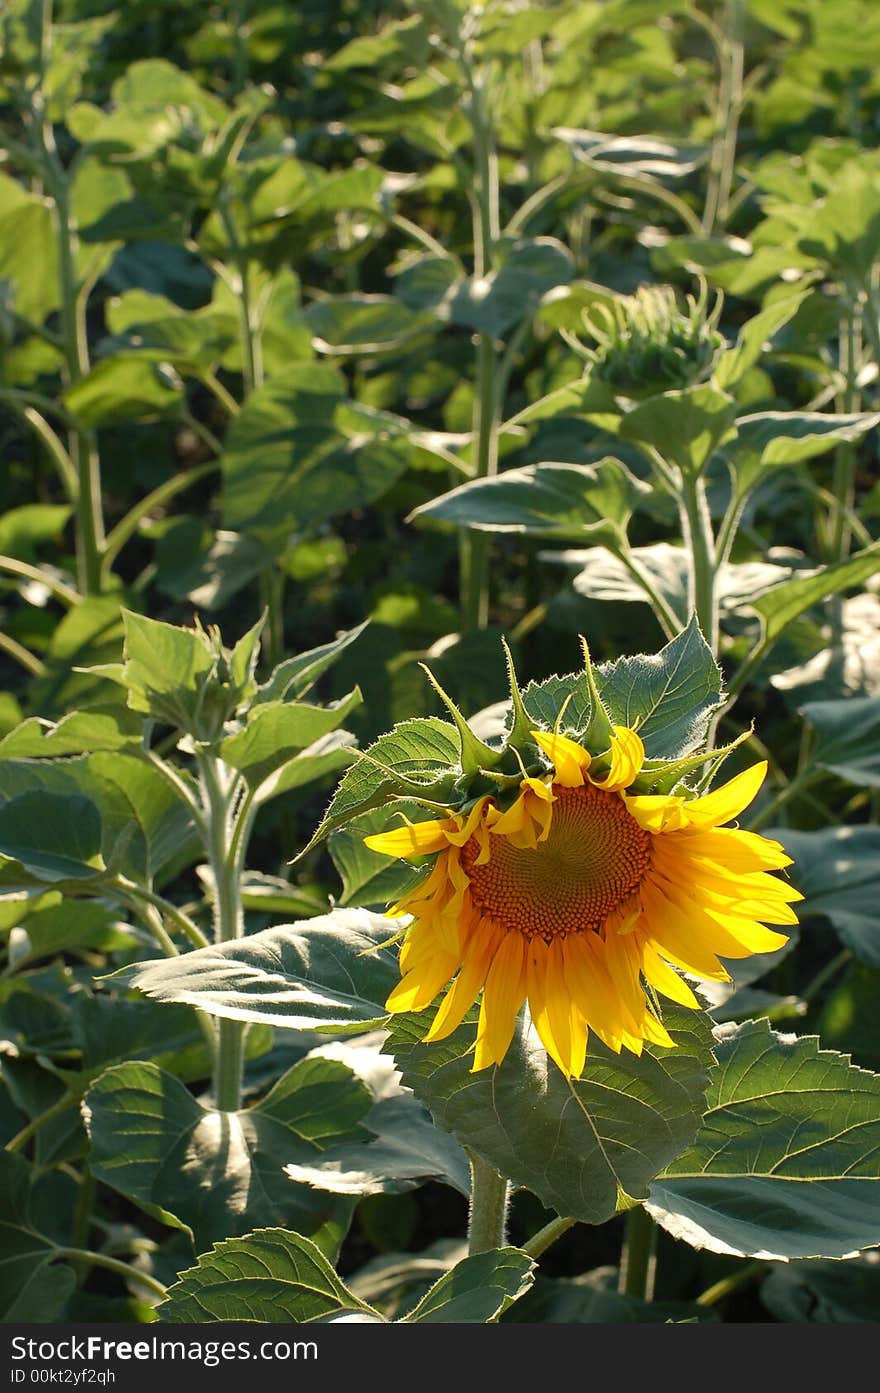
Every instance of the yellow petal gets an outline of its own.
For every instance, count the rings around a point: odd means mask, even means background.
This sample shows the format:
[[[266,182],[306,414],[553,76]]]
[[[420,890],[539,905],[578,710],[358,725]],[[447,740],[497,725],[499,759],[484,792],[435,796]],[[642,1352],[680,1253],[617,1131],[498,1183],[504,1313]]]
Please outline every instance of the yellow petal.
[[[584,783],[584,775],[591,762],[591,754],[575,741],[563,735],[551,732],[532,731],[531,736],[553,764],[555,772],[554,782],[564,787],[581,787]]]
[[[446,841],[455,847],[462,847],[474,835],[478,825],[483,819],[490,801],[489,796],[485,795],[475,803],[463,820],[460,816],[455,817],[454,821],[456,825],[448,828],[445,833]]]
[[[645,757],[644,745],[637,733],[626,726],[614,726],[610,749],[611,755],[611,767],[607,776],[602,780],[591,779],[596,786],[610,792],[620,790],[630,786],[640,771]]]
[[[440,953],[420,961],[417,968],[413,968],[392,991],[385,1004],[388,1011],[395,1013],[420,1010],[430,1004],[458,967],[458,962],[451,954]]]
[[[641,1025],[645,1039],[668,1048],[675,1048],[675,1042],[669,1035],[659,1020],[648,1010],[644,1015]]]
[[[447,844],[446,829],[450,824],[446,821],[433,820],[414,824],[407,821],[403,826],[384,833],[371,835],[364,838],[364,843],[370,850],[399,858],[405,858],[430,854],[442,850]]]
[[[643,936],[665,958],[692,975],[704,980],[726,982],[730,980],[729,975],[719,962],[716,954],[719,950],[704,938],[685,913],[668,899],[656,884],[645,882],[642,887],[642,900],[645,908]]]
[[[684,812],[689,825],[702,827],[719,826],[737,817],[755,798],[767,773],[767,761],[762,761],[739,774],[717,789],[704,796],[688,801],[685,805]]]
[[[670,795],[624,795],[625,805],[627,809],[643,830],[655,834],[685,826],[683,810],[685,801],[683,797]]]
[[[695,854],[735,873],[749,873],[753,871],[781,869],[792,864],[792,858],[788,856],[779,842],[744,830],[727,828],[693,829],[689,828],[671,840],[687,854]]]
[[[517,1015],[525,998],[525,939],[517,932],[508,932],[496,952],[485,982],[477,1035],[473,1072],[502,1061],[509,1047],[515,1027]]]
[[[548,946],[536,937],[529,945],[527,952],[527,986],[530,1011],[534,1025],[543,1044],[566,1078],[570,1077],[579,1052],[579,1042],[574,1041],[572,1035],[572,1004],[570,992],[566,985],[561,941],[555,939]]]
[[[461,968],[455,981],[442,1002],[424,1039],[430,1041],[443,1039],[457,1029],[485,981],[495,954],[503,935],[503,930],[493,925],[483,923],[472,935],[465,950]]]
[[[644,942],[642,946],[642,971],[646,979],[652,987],[663,995],[690,1009],[700,1009],[700,1002],[689,986],[661,956],[650,943]]]

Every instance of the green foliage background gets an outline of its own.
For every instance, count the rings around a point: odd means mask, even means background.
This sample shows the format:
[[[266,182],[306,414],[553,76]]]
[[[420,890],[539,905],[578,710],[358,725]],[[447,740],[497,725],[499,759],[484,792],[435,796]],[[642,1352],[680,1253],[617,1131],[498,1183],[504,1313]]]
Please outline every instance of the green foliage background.
[[[876,1320],[876,1162],[880,926],[880,665],[877,423],[880,410],[880,15],[871,0],[430,0],[425,4],[242,0],[208,6],[98,0],[8,0],[0,19],[0,940],[1,1311],[3,1320],[145,1320],[182,1271],[163,1319],[232,1315],[250,1263],[271,1262],[279,1287],[266,1311],[317,1320],[368,1307],[393,1320]],[[329,844],[312,838],[359,744],[428,784],[459,757],[454,729],[421,661],[491,742],[510,691],[500,635],[508,638],[530,711],[550,721],[586,634],[596,665],[677,644],[653,665],[603,669],[609,703],[639,692],[659,758],[683,757],[706,732],[734,749],[728,771],[766,756],[771,775],[749,825],[777,829],[805,898],[802,932],[785,955],[742,963],[709,1007],[720,1029],[705,1121],[696,1133],[710,1046],[697,1040],[670,1069],[650,1056],[622,1080],[598,1051],[625,1139],[640,1068],[653,1101],[648,1160],[627,1189],[661,1225],[656,1301],[617,1281],[623,1225],[614,1166],[576,1207],[571,1186],[591,1153],[576,1124],[545,1168],[499,1129],[472,1130],[454,1060],[421,1059],[416,1020],[394,1025],[403,1092],[374,1032],[396,966],[387,947],[352,981],[353,944],[390,937],[381,911],[400,886],[399,870],[361,844],[392,784],[359,764],[330,805]],[[464,1140],[515,1179],[509,1248],[464,1257],[467,1167]],[[211,1092],[212,1049],[234,1019],[246,1019],[244,1093],[229,1106]],[[295,997],[273,1011],[234,995],[274,963],[282,942]],[[246,809],[238,844],[213,847],[204,833],[223,797],[213,759]],[[218,875],[234,862],[240,946],[216,949]],[[522,1245],[556,1212],[583,1220],[548,1253],[535,1282]],[[514,1120],[541,1062],[523,1058],[498,1072]],[[767,1092],[745,1124],[736,1079],[744,1059]],[[315,969],[305,923],[331,913],[331,949]],[[810,1116],[823,1169],[795,1161]],[[589,697],[576,684],[570,713],[589,718]]]

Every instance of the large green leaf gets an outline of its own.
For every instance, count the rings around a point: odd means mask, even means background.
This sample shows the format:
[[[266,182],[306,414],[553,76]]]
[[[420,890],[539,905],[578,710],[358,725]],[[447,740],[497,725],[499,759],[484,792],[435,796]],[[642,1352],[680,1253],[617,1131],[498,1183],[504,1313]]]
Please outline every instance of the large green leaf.
[[[805,298],[805,292],[799,291],[770,304],[751,319],[740,329],[735,345],[721,354],[713,369],[713,380],[724,392],[736,386],[758,361],[764,351],[767,340],[793,317]]]
[[[649,1209],[663,1228],[692,1245],[718,1252],[767,1258],[844,1257],[880,1242],[880,1077],[851,1065],[848,1056],[820,1049],[817,1038],[778,1035],[764,1021],[719,1027],[707,1111],[696,1140],[651,1187]]]
[[[554,238],[542,237],[531,240],[503,238],[495,244],[493,269],[485,276],[465,277],[452,257],[427,256],[407,267],[398,278],[396,288],[398,299],[413,311],[430,311],[439,319],[496,337],[502,336],[517,323],[533,314],[549,291],[568,282],[573,274],[573,261],[567,248]]]
[[[58,241],[49,204],[41,197],[27,195],[22,187],[4,175],[0,193],[3,211],[0,217],[0,281],[8,282],[11,288],[12,306],[16,314],[35,325],[41,325],[49,313],[58,307],[60,299],[58,268]]]
[[[40,789],[10,797],[0,805],[0,853],[18,862],[33,876],[47,882],[94,879],[105,868],[101,853],[102,827],[99,810],[89,798],[76,794],[60,798]]]
[[[698,1128],[711,1058],[711,1029],[702,1012],[666,1011],[663,1018],[678,1048],[649,1048],[638,1058],[626,1051],[617,1056],[592,1038],[583,1078],[567,1081],[547,1055],[532,1028],[520,1028],[502,1065],[472,1073],[470,1052],[475,1036],[475,1014],[446,1040],[433,1044],[421,1043],[431,1012],[393,1016],[388,1044],[406,1083],[430,1109],[436,1121],[517,1185],[532,1190],[546,1207],[589,1223],[602,1223],[616,1211],[621,1193],[636,1199],[646,1196],[649,1182],[692,1141]]]
[[[166,623],[129,611],[124,611],[125,640],[123,680],[128,692],[128,704],[131,709],[171,724],[188,728],[198,719],[208,678],[216,666],[216,658],[203,632]]]
[[[329,643],[286,659],[274,669],[267,681],[259,687],[252,701],[254,707],[273,701],[298,700],[305,696],[321,675],[333,665],[349,645],[359,637],[366,627],[367,621],[343,633]]]
[[[295,755],[337,728],[361,702],[362,698],[358,688],[325,708],[300,702],[277,701],[262,704],[248,715],[240,730],[221,741],[219,753],[224,761],[244,774],[249,786],[256,789],[271,774]]]
[[[404,421],[347,400],[342,379],[333,367],[323,364],[293,364],[284,375],[253,392],[229,429],[221,462],[224,482],[223,520],[227,528],[256,536],[268,546],[285,550],[291,533],[313,529],[334,516],[375,501],[399,478],[411,461]]]
[[[713,451],[733,432],[735,404],[732,398],[709,384],[701,384],[693,387],[666,392],[640,403],[623,417],[620,424],[620,437],[657,450],[664,459],[678,466],[685,475],[700,475]]]
[[[89,373],[64,393],[64,404],[80,424],[89,427],[104,426],[118,422],[149,420],[180,413],[183,383],[170,364],[156,363],[135,352],[101,359]]]
[[[443,1181],[468,1196],[470,1192],[469,1166],[463,1150],[449,1134],[434,1126],[425,1110],[407,1090],[381,1099],[364,1121],[363,1126],[371,1135],[366,1141],[330,1144],[321,1158],[310,1164],[295,1163],[287,1167],[287,1174],[295,1181],[337,1194],[364,1194],[399,1193],[431,1179]]]
[[[182,1273],[157,1311],[160,1320],[167,1323],[202,1323],[206,1321],[278,1322],[282,1317],[297,1324],[328,1320],[345,1313],[359,1313],[379,1319],[374,1312],[351,1293],[338,1277],[322,1252],[308,1238],[281,1228],[261,1228],[245,1236],[214,1244],[213,1250],[200,1257],[197,1266]]]
[[[515,532],[552,539],[577,539],[586,536],[618,546],[625,542],[628,522],[636,505],[650,489],[638,480],[616,459],[607,458],[592,466],[549,462],[506,471],[492,478],[470,481],[416,509],[411,516],[414,521],[444,522],[488,532]]]
[[[2,814],[8,824],[10,855],[27,856],[33,873],[43,878],[82,878],[99,874],[100,862],[93,859],[98,852],[105,864],[141,882],[159,881],[191,860],[197,846],[189,809],[154,769],[138,757],[117,751],[98,752],[82,758],[57,760],[0,759],[0,810],[25,797],[34,815],[19,825],[15,814]]]
[[[7,1323],[32,1320],[48,1321],[61,1318],[64,1306],[75,1285],[75,1275],[69,1266],[49,1267],[55,1246],[51,1239],[38,1232],[30,1218],[31,1194],[34,1177],[30,1166],[20,1155],[0,1151],[0,1321]]]
[[[838,1262],[795,1262],[774,1267],[762,1285],[760,1295],[763,1303],[779,1321],[837,1323],[876,1322],[880,1296],[880,1269],[874,1253],[842,1264]]]
[[[0,759],[16,758],[23,759],[48,758],[100,751],[112,751],[139,745],[143,729],[140,720],[126,708],[121,706],[104,710],[94,709],[72,713],[55,724],[35,716],[23,722],[0,741]]]
[[[655,655],[626,656],[598,667],[596,673],[600,695],[614,723],[637,727],[649,758],[675,759],[701,745],[709,716],[721,700],[721,673],[694,615],[685,629]]]
[[[737,419],[737,437],[726,444],[721,453],[734,470],[738,496],[744,497],[775,468],[796,464],[832,449],[837,443],[857,440],[880,421],[880,414],[865,413],[845,415],[787,411],[771,411],[744,416]]]
[[[816,740],[811,753],[811,763],[829,771],[847,782],[862,787],[880,787],[880,697],[852,697],[846,699],[812,702],[802,708],[803,717],[816,732]]]
[[[291,1182],[283,1170],[287,1162],[319,1157],[325,1144],[336,1136],[359,1135],[358,1123],[372,1105],[372,1095],[346,1064],[319,1056],[305,1057],[287,1071],[261,1103],[236,1113],[219,1112],[201,1105],[178,1079],[151,1063],[123,1063],[107,1069],[85,1095],[84,1110],[91,1144],[90,1163],[92,1174],[156,1218],[188,1233],[198,1250],[223,1237],[238,1235],[264,1224],[284,1224],[308,1234],[331,1256],[335,1256],[351,1215],[352,1203]]]
[[[495,1322],[532,1285],[535,1264],[522,1249],[503,1247],[491,1251],[466,1257],[435,1283],[414,1309],[402,1318],[405,1323],[440,1322],[471,1323]]]
[[[369,747],[340,783],[310,846],[354,817],[385,803],[391,794],[417,791],[425,797],[439,802],[452,791],[452,786],[460,770],[460,745],[454,726],[440,719],[429,717],[403,721]]]
[[[822,567],[807,575],[799,575],[776,585],[748,601],[761,617],[765,642],[768,646],[777,639],[798,615],[829,597],[860,585],[880,569],[880,542],[876,542],[841,562]]]
[[[332,833],[328,841],[328,849],[342,881],[343,891],[340,904],[381,910],[399,899],[420,873],[409,863],[371,850],[363,843],[366,836],[387,830],[389,823],[388,810],[383,807],[361,815]],[[416,805],[402,802],[395,807],[413,821],[423,820],[431,814]]]
[[[393,296],[352,294],[315,301],[304,313],[303,317],[313,335],[314,346],[323,353],[346,355],[395,349],[412,337],[434,327],[434,316],[416,313]]]
[[[829,919],[842,940],[859,958],[870,966],[880,969],[880,920],[877,915],[880,898],[880,828],[875,825],[826,827],[815,831],[775,829],[768,833],[781,841],[795,861],[789,873],[793,882],[806,898],[798,908],[800,914],[821,914]]]
[[[158,1000],[191,1004],[214,1016],[264,1023],[286,1028],[360,1032],[385,1021],[382,1005],[399,978],[396,954],[380,946],[397,933],[399,924],[365,910],[340,909],[314,919],[267,929],[232,942],[196,950],[171,959],[151,961],[123,971],[126,982]]]
[[[683,1321],[697,1319],[714,1320],[711,1310],[684,1302],[660,1300],[651,1302],[618,1291],[619,1273],[615,1267],[598,1267],[574,1279],[554,1279],[538,1274],[532,1287],[505,1317],[505,1323],[516,1322],[550,1324],[596,1323],[605,1324]]]

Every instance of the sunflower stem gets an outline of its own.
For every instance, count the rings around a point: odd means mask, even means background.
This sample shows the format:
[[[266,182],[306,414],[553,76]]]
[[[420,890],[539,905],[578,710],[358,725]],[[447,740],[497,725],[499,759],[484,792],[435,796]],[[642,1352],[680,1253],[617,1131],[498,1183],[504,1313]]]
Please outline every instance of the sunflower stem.
[[[495,246],[499,233],[499,180],[493,128],[482,81],[474,72],[469,56],[462,52],[461,60],[464,77],[469,92],[476,188],[473,209],[474,272],[477,279],[485,280],[492,272]],[[477,378],[474,406],[475,478],[491,477],[497,473],[501,394],[495,343],[491,333],[481,332],[476,336],[476,358]],[[461,542],[461,608],[463,628],[485,628],[488,621],[488,536],[478,532],[464,535]]]
[[[509,1182],[485,1161],[474,1153],[468,1152],[471,1168],[472,1183],[468,1233],[468,1254],[472,1255],[501,1247],[505,1244]]]
[[[696,1298],[696,1305],[703,1307],[711,1307],[742,1288],[748,1285],[760,1275],[767,1272],[768,1264],[764,1261],[757,1261],[740,1264],[734,1272],[710,1286]]]
[[[690,557],[690,607],[695,612],[702,632],[713,653],[717,656],[718,644],[718,617],[715,584],[715,542],[704,481],[699,477],[684,476],[680,496],[680,508],[682,529]]]
[[[653,1300],[656,1265],[656,1249],[657,1229],[652,1219],[642,1205],[638,1205],[627,1211],[618,1290],[622,1294],[635,1297],[649,1302]]]
[[[549,1222],[534,1234],[532,1238],[522,1245],[522,1250],[534,1259],[538,1258],[554,1243],[578,1221],[571,1218],[558,1217]]]
[[[213,880],[215,935],[217,942],[226,942],[242,937],[244,930],[243,911],[240,889],[240,867],[236,847],[234,810],[239,776],[212,754],[203,754],[198,759],[208,833],[206,846]],[[214,1095],[217,1108],[225,1112],[235,1111],[240,1107],[244,1052],[244,1023],[222,1018],[218,1023],[217,1048],[214,1064]]]

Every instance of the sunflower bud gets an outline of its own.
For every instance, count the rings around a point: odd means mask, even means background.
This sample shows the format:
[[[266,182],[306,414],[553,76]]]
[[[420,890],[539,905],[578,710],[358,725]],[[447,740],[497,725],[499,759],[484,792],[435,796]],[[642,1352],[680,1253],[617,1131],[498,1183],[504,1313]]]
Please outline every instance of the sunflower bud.
[[[641,287],[633,297],[621,297],[612,304],[597,304],[585,316],[586,328],[599,346],[587,352],[594,364],[593,373],[616,393],[638,401],[668,390],[689,387],[708,377],[726,340],[716,328],[722,303],[720,295],[708,314],[705,293],[697,301],[688,296],[686,313],[680,312],[671,286]]]

